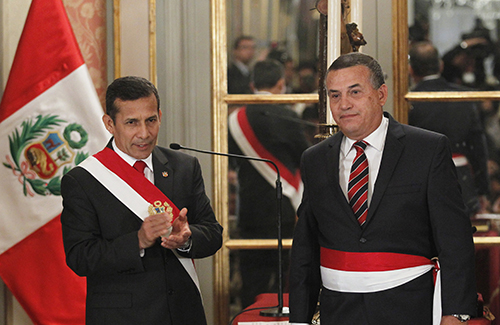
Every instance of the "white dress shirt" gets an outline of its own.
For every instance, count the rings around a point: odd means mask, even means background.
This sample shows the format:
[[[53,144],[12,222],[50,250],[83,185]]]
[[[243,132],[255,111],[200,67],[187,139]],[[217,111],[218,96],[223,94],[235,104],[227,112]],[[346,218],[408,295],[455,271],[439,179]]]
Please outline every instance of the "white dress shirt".
[[[144,170],[144,174],[146,178],[154,184],[154,176],[152,160],[152,154],[151,154],[145,159],[141,159],[146,163],[146,167]],[[132,157],[122,151],[118,148],[116,144],[115,139],[113,139],[112,144],[114,151],[124,160],[130,165],[133,166],[138,159]]]
[[[370,204],[374,187],[380,166],[389,122],[388,118],[383,117],[381,124],[377,129],[365,138],[363,139],[368,145],[365,150],[365,155],[367,156],[369,172],[368,193],[368,207]],[[339,184],[346,198],[348,190],[347,190],[352,163],[356,155],[356,151],[353,145],[356,141],[344,136],[341,145],[339,159]]]

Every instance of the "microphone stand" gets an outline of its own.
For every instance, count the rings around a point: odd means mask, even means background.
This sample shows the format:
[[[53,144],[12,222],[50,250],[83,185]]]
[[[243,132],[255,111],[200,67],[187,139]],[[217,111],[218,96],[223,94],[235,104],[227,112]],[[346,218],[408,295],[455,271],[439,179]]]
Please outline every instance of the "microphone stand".
[[[205,150],[186,147],[176,143],[171,143],[170,148],[174,150],[184,149],[201,153],[244,159],[267,162],[273,165],[277,172],[276,187],[277,209],[278,246],[278,306],[260,311],[260,315],[266,317],[288,317],[289,315],[288,307],[283,307],[283,273],[282,266],[283,262],[282,257],[282,231],[281,227],[282,219],[282,186],[279,169],[277,165],[272,160],[254,157],[249,156],[217,152]]]

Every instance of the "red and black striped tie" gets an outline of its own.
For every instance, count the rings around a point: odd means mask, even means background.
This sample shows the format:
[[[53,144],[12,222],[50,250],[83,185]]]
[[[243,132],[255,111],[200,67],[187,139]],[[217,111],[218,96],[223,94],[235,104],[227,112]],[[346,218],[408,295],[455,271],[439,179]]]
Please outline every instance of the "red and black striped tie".
[[[366,149],[367,143],[363,141],[358,141],[353,145],[356,150],[356,156],[353,162],[351,169],[348,186],[348,197],[349,203],[361,227],[365,223],[368,211],[368,161],[364,151]]]

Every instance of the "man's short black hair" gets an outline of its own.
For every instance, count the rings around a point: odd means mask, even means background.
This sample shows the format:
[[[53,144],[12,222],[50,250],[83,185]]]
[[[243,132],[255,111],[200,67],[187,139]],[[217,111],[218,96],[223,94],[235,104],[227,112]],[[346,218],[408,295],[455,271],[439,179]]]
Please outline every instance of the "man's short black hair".
[[[150,81],[144,78],[135,76],[125,76],[127,77],[122,77],[115,80],[108,86],[106,93],[106,114],[108,114],[114,122],[118,109],[115,104],[116,98],[125,101],[138,99],[148,97],[152,94],[156,96],[158,112],[160,108],[160,101],[157,89]]]
[[[440,61],[439,54],[436,48],[428,41],[420,41],[422,42],[417,42],[412,45],[409,51],[409,57],[410,65],[413,71],[416,76],[423,77],[440,73]]]
[[[379,89],[385,82],[383,71],[379,63],[375,59],[368,55],[358,52],[352,52],[339,57],[332,63],[327,72],[327,76],[329,72],[351,67],[360,66],[366,66],[370,71],[370,80],[372,85],[374,89]]]
[[[284,78],[284,67],[279,61],[272,59],[267,59],[262,61],[258,61],[255,65],[253,71],[253,81],[255,89],[268,89],[274,87],[280,79]]]
[[[241,42],[245,40],[254,41],[254,37],[247,35],[243,35],[236,38],[236,39],[233,44],[233,49],[237,49],[240,45]]]

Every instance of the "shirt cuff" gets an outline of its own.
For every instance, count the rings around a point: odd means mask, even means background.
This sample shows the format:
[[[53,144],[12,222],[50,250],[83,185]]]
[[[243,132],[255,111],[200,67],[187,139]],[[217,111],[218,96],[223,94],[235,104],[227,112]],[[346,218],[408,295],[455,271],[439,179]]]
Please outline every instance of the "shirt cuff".
[[[188,253],[191,249],[192,245],[192,241],[191,236],[186,243],[181,247],[177,249],[179,251],[183,253]]]

